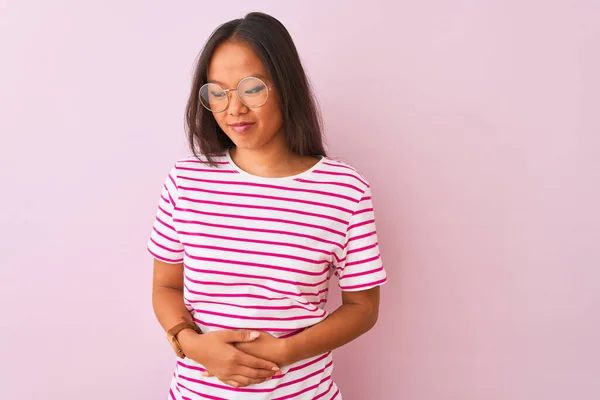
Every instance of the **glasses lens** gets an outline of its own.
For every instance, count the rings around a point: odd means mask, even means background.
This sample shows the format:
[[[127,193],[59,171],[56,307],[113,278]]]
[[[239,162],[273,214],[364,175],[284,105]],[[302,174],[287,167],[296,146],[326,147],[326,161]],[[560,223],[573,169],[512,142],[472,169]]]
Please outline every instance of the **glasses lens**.
[[[266,102],[268,95],[268,89],[265,83],[261,80],[257,78],[253,77],[249,77],[244,79],[239,83],[237,93],[243,103],[250,108],[254,108],[262,106]]]
[[[200,100],[203,106],[209,110],[213,112],[221,112],[227,108],[228,101],[228,97],[226,92],[219,86],[215,84],[209,83],[202,86],[200,90]]]

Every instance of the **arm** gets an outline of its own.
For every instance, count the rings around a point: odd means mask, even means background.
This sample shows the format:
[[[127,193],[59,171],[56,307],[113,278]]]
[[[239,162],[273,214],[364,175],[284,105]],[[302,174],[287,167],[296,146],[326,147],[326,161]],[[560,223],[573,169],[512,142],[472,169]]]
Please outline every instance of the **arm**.
[[[343,303],[339,308],[323,321],[300,333],[284,340],[283,353],[286,365],[333,350],[350,342],[370,330],[375,324],[378,318],[380,291],[379,286],[368,290],[352,292],[342,292],[342,299]]]
[[[152,291],[152,303],[155,316],[165,332],[169,329],[181,322],[182,316],[191,321],[191,315],[184,304],[183,295],[183,263],[171,264],[154,259],[154,267]],[[184,329],[177,335],[181,345],[187,341],[187,339],[199,335],[191,329]]]
[[[183,351],[187,357],[196,361],[208,368],[222,381],[234,387],[240,387],[263,382],[271,378],[279,369],[275,363],[246,354],[236,349],[232,343],[237,342],[247,343],[256,339],[257,335],[249,331],[216,331],[201,335],[190,329],[184,329],[176,336]],[[153,307],[156,317],[165,331],[181,322],[181,316],[191,320],[191,316],[184,303],[183,290],[184,263],[172,264],[167,263],[154,259],[154,266],[152,298]]]
[[[249,354],[271,360],[281,366],[289,365],[301,360],[319,355],[335,349],[348,343],[370,330],[376,323],[378,316],[380,288],[376,287],[368,290],[351,292],[347,291],[342,293],[343,304],[334,312],[323,321],[294,336],[284,339],[277,339],[263,332],[257,341],[249,343],[237,343],[236,347]]]

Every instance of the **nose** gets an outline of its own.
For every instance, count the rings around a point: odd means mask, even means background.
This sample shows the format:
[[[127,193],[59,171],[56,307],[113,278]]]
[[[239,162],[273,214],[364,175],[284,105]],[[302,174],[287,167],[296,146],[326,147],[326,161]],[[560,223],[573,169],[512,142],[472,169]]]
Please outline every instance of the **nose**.
[[[237,94],[237,91],[233,90],[228,93],[229,95],[228,114],[235,116],[246,113],[248,111],[248,107],[242,103]]]

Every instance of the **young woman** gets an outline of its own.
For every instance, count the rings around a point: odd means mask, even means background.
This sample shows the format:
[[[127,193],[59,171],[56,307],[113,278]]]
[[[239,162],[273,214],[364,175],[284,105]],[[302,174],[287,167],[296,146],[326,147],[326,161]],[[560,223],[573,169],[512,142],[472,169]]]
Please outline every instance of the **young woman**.
[[[194,156],[176,162],[165,182],[148,248],[154,259],[153,304],[155,313],[178,357],[169,393],[169,399],[341,399],[340,391],[332,379],[332,351],[372,329],[378,317],[379,287],[387,281],[379,250],[369,184],[353,167],[327,157],[322,142],[320,117],[293,41],[282,23],[263,13],[252,13],[222,25],[210,36],[199,58],[187,110],[187,125],[190,146]],[[329,315],[325,310],[330,276],[336,275],[342,290],[343,305]]]

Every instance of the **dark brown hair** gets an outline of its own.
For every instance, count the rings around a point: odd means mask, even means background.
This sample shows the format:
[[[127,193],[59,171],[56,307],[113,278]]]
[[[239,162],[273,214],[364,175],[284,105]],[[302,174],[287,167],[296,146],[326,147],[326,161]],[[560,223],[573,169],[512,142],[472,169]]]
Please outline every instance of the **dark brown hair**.
[[[220,25],[211,35],[203,47],[197,62],[190,95],[186,109],[186,129],[190,149],[198,159],[201,153],[212,163],[212,156],[220,154],[234,145],[218,125],[211,112],[205,109],[199,101],[199,90],[207,81],[208,67],[214,52],[219,45],[228,40],[236,40],[249,44],[254,50],[263,63],[277,91],[283,120],[283,129],[290,150],[299,155],[326,156],[323,143],[321,116],[309,82],[292,39],[284,25],[272,16],[263,13],[253,12],[240,19],[236,19]]]

